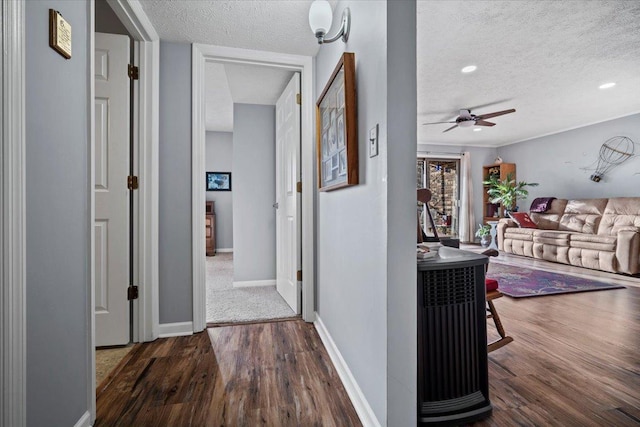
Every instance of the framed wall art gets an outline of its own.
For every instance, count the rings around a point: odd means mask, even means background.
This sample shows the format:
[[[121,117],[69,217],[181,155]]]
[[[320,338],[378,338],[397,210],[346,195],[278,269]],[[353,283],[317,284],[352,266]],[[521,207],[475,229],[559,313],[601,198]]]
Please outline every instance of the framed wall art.
[[[355,76],[355,53],[344,52],[317,102],[317,148],[318,170],[318,187],[320,191],[328,191],[358,184],[358,151],[357,128],[357,110]]]
[[[231,172],[206,172],[206,191],[231,191]]]

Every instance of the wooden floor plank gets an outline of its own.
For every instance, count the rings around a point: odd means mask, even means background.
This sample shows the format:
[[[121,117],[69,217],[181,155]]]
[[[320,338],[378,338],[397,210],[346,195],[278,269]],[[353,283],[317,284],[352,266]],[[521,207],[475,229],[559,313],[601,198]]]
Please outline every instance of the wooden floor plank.
[[[97,426],[360,426],[358,418],[313,325],[295,321],[217,327],[192,336],[162,339],[136,346],[129,354],[125,363],[103,389],[97,391]],[[494,408],[491,418],[473,424],[479,426],[640,426],[640,279],[541,262],[502,254],[499,261],[530,268],[543,268],[562,273],[580,274],[624,285],[625,289],[519,299],[501,298],[494,302],[507,331],[515,341],[489,354],[490,397]],[[489,340],[496,335],[489,325]]]
[[[123,365],[114,378],[97,396],[97,418],[95,426],[258,426],[361,426],[360,422],[341,382],[313,326],[300,320],[219,327],[192,336],[162,339],[136,346],[132,351],[127,364]]]

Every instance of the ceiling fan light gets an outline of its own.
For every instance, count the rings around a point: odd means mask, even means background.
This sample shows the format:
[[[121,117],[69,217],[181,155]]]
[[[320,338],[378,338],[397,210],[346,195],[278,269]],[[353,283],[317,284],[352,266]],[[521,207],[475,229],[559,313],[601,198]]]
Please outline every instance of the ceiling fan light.
[[[309,10],[309,24],[314,34],[322,33],[323,35],[327,33],[331,27],[333,14],[330,4],[327,0],[315,0],[312,4]]]
[[[473,120],[465,120],[467,121],[462,121],[458,123],[458,126],[461,127],[465,128],[466,127],[472,127],[475,125],[475,121]]]

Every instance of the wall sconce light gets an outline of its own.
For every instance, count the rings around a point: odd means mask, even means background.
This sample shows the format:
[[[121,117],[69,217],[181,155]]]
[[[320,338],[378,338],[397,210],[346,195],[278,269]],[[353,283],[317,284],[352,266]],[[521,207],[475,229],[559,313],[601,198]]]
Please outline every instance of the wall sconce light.
[[[318,40],[318,44],[329,43],[337,41],[340,37],[345,44],[348,40],[350,29],[350,10],[348,7],[343,11],[341,28],[335,36],[330,38],[325,38],[325,36],[331,27],[333,13],[330,5],[327,0],[315,0],[312,4],[309,11],[309,23],[312,30]]]

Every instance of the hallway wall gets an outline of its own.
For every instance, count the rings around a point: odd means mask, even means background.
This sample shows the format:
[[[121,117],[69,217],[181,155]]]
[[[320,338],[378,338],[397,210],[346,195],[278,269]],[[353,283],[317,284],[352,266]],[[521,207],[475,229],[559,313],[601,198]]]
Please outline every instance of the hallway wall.
[[[183,43],[160,42],[159,121],[159,275],[159,316],[160,324],[179,322],[187,322],[192,320],[192,225],[191,168],[191,45]]]
[[[205,154],[205,167],[207,172],[232,172],[232,190],[234,185],[233,164],[233,133],[229,132],[216,132],[206,131]],[[233,249],[233,191],[208,191],[206,194],[206,201],[214,201],[215,217],[216,224],[215,225],[216,249]]]
[[[88,58],[89,2],[72,2],[59,0],[25,1],[26,139],[26,323],[27,426],[74,426],[88,410],[90,341],[89,315],[90,285],[89,243],[92,231],[90,217],[89,137],[89,77]],[[68,60],[49,47],[49,8],[59,11],[73,26],[73,45],[72,58]]]

